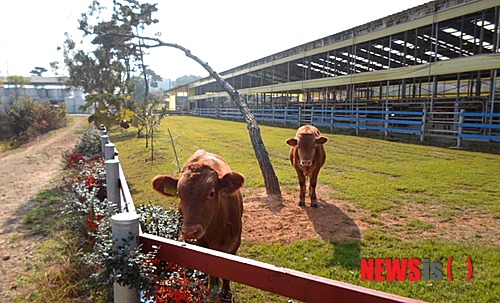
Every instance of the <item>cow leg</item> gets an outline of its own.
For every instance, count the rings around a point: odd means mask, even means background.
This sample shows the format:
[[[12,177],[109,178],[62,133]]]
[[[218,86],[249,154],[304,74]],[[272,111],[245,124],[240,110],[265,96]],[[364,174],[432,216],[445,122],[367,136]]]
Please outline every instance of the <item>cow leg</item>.
[[[317,208],[318,207],[317,200],[316,189],[317,183],[318,173],[316,173],[310,178],[309,191],[311,203],[311,207]]]
[[[222,279],[223,286],[222,284],[221,301],[223,302],[232,302],[232,293],[230,289],[230,281],[225,279]]]
[[[212,289],[217,289],[219,288],[219,284],[220,280],[218,277],[212,276],[210,274],[209,279],[209,288]]]
[[[306,185],[306,178],[304,174],[301,169],[297,169],[296,168],[299,181],[300,188],[299,203],[298,205],[302,207],[303,206],[305,206]]]
[[[232,293],[230,289],[230,281],[225,279],[222,279],[222,287],[220,291],[219,296],[221,300],[221,302],[232,302]],[[209,276],[209,288],[213,291],[218,291],[219,288],[220,278],[213,276]]]

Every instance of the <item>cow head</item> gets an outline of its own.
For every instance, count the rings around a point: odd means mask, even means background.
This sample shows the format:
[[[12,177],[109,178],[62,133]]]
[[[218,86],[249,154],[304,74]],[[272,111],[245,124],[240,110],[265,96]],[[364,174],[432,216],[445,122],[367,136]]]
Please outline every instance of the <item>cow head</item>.
[[[329,140],[323,136],[317,136],[313,133],[300,133],[294,138],[290,138],[286,140],[287,144],[293,147],[296,146],[300,161],[299,165],[304,166],[312,166],[317,146],[325,143]]]
[[[245,180],[242,174],[235,172],[226,173],[221,179],[216,172],[206,167],[200,170],[183,172],[179,179],[169,175],[164,175],[156,176],[153,180],[153,188],[158,192],[167,196],[180,196],[179,210],[183,216],[182,236],[186,239],[199,239],[203,237],[210,223],[221,207],[220,205],[223,195],[233,194],[243,186]]]

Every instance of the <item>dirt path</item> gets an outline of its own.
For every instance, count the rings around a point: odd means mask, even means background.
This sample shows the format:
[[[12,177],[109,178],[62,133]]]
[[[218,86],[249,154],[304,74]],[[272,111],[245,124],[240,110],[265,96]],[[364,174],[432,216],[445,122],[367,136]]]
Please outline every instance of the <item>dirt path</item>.
[[[6,295],[11,289],[16,278],[23,270],[23,262],[30,257],[33,245],[22,237],[26,232],[23,225],[21,216],[22,212],[30,206],[30,199],[43,189],[50,188],[56,181],[62,169],[61,156],[63,152],[73,147],[79,138],[78,132],[87,124],[87,116],[81,115],[76,115],[68,127],[48,134],[33,142],[27,144],[14,151],[0,153],[0,303],[9,299]]]

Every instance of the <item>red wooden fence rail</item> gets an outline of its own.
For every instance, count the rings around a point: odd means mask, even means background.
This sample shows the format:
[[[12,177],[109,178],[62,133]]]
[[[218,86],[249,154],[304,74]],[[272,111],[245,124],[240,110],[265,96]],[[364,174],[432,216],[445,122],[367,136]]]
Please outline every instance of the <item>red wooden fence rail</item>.
[[[167,262],[173,263],[187,268],[199,270],[207,274],[220,277],[286,297],[306,302],[329,302],[358,303],[362,302],[379,303],[388,303],[399,302],[410,303],[423,302],[416,300],[354,285],[285,268],[275,266],[265,263],[221,252],[148,234],[143,233],[139,236],[143,251],[147,252],[151,251],[153,246],[159,247],[158,258]]]

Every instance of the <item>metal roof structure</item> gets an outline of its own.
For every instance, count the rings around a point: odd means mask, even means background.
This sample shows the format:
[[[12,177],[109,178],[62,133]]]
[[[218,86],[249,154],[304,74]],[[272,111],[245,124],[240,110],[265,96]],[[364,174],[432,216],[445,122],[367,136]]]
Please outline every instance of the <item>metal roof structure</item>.
[[[313,124],[331,128],[345,128],[384,131],[386,136],[391,132],[407,133],[420,135],[420,140],[435,137],[457,140],[457,147],[463,139],[475,139],[500,142],[500,83],[497,78],[500,68],[500,0],[435,0],[413,8],[313,41],[279,52],[222,72],[221,76],[236,89],[254,113],[261,113],[261,121],[276,121],[280,123]],[[177,93],[182,90],[187,91],[188,101],[175,108],[194,111],[198,115],[218,118],[239,119],[229,96],[213,78],[207,77],[188,84],[171,92]]]
[[[367,23],[363,25],[274,54],[225,71],[220,74],[242,94],[273,92],[298,92],[310,89],[376,81],[396,80],[443,75],[500,68],[499,39],[499,2],[494,0],[437,0]],[[200,100],[208,97],[224,96],[224,92],[215,84],[213,79],[208,77],[188,84],[189,98],[193,100]]]
[[[36,76],[38,77],[26,77],[30,79],[28,85],[66,85],[68,78],[67,76],[55,77],[40,77]],[[0,84],[7,85],[13,85],[14,83],[9,82],[9,77],[0,77]]]

